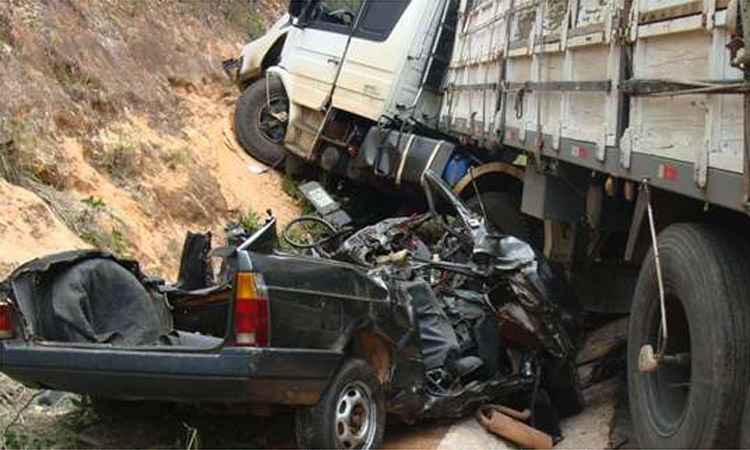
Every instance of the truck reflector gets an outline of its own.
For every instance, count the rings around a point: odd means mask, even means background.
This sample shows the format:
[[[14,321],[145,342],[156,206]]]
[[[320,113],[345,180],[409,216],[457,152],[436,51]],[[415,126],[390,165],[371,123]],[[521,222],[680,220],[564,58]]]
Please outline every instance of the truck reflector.
[[[234,318],[236,345],[260,347],[266,347],[269,343],[269,306],[263,276],[255,273],[238,273],[236,280],[236,292]]]
[[[588,159],[590,155],[588,149],[584,147],[578,146],[572,146],[571,151],[571,155],[574,157],[584,159]]]
[[[665,164],[661,164],[658,168],[658,175],[660,179],[671,181],[676,181],[679,177],[679,172],[676,166]]]
[[[9,339],[13,337],[13,329],[11,313],[11,305],[6,302],[0,302],[0,339]]]

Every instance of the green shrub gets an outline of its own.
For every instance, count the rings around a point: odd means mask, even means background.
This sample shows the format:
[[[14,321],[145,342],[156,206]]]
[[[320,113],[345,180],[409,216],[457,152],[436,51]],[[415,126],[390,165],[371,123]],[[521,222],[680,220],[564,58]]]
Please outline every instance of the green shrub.
[[[251,233],[261,228],[263,224],[263,220],[259,214],[252,210],[249,210],[239,218],[239,222],[242,227],[250,233]]]

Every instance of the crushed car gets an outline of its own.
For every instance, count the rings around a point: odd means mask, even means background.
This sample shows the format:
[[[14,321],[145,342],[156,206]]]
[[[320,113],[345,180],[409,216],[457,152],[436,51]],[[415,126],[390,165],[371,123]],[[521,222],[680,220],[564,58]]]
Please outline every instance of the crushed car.
[[[315,222],[325,231],[305,241],[287,227],[281,236],[301,252],[279,252],[275,220],[271,214],[263,227],[252,233],[239,227],[230,230],[225,247],[211,249],[211,235],[189,235],[185,243],[178,282],[172,284],[143,275],[137,264],[95,251],[68,252],[34,260],[20,267],[0,285],[0,330],[0,371],[29,386],[74,392],[100,399],[128,401],[158,400],[192,404],[237,404],[296,409],[296,438],[301,448],[376,448],[382,445],[387,413],[409,423],[428,418],[463,417],[485,404],[498,401],[531,409],[533,425],[560,439],[559,417],[578,413],[584,406],[575,365],[577,335],[575,298],[531,246],[515,237],[494,233],[481,213],[470,210],[439,177],[427,171],[422,179],[430,208],[426,213],[390,219],[357,230],[316,216],[292,223]],[[219,271],[211,270],[211,258],[221,259]]]

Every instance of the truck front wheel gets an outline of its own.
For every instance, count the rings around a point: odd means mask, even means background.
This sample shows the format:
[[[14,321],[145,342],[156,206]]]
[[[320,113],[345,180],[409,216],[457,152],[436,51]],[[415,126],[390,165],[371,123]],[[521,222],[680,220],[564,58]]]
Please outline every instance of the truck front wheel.
[[[286,153],[283,143],[286,133],[288,114],[288,100],[282,84],[278,78],[271,77],[266,84],[266,78],[262,78],[248,86],[237,101],[234,121],[235,135],[242,148],[250,155],[267,165],[279,166],[284,160]]]
[[[386,416],[384,394],[380,383],[374,371],[365,361],[358,359],[351,359],[344,364],[320,399],[319,403],[313,407],[298,409],[296,416],[296,432],[297,442],[300,448],[353,449],[373,449],[382,447]]]
[[[628,355],[628,381],[630,405],[634,431],[642,448],[732,448],[736,446],[750,362],[748,348],[748,299],[746,283],[749,273],[747,255],[741,251],[741,241],[708,226],[693,224],[681,224],[668,227],[659,237],[659,249],[664,287],[668,337],[664,352],[667,356],[653,372],[639,370],[639,358],[643,345],[650,344],[658,352],[661,318],[660,297],[653,251],[649,253],[642,265],[634,297],[629,324]]]

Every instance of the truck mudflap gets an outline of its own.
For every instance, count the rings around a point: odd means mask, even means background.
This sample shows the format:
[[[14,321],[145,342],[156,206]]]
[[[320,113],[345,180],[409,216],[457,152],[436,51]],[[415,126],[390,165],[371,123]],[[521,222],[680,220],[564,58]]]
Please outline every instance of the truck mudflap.
[[[15,379],[31,387],[66,391],[89,395],[128,400],[154,400],[187,403],[207,402],[312,405],[317,403],[328,382],[343,361],[344,354],[334,351],[229,347],[213,352],[187,352],[90,348],[20,343],[10,343],[2,345],[2,360],[0,370]]]

